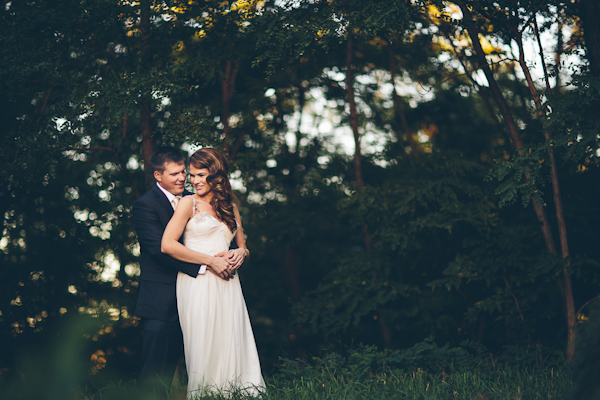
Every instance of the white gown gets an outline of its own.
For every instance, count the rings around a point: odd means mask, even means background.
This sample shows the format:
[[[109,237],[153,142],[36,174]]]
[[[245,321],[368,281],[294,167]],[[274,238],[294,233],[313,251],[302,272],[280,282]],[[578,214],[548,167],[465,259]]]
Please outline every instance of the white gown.
[[[258,354],[250,321],[238,276],[226,281],[208,271],[204,274],[194,278],[180,272],[177,279],[177,300],[180,322],[184,339],[185,358],[188,376],[187,395],[189,399],[211,392],[219,392],[227,396],[241,389],[246,394],[258,395],[264,388],[264,384]],[[194,211],[195,215],[188,223],[185,230],[184,241],[185,246],[196,251],[211,255],[228,250],[234,235],[226,225],[207,213]]]

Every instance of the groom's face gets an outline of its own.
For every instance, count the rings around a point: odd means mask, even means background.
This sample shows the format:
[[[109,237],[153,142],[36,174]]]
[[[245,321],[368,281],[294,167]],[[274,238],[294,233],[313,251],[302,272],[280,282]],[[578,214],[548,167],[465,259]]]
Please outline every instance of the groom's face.
[[[155,171],[154,176],[157,181],[161,186],[163,188],[174,195],[179,195],[183,193],[186,176],[185,167],[184,163],[178,163],[170,162],[165,164],[163,172]]]

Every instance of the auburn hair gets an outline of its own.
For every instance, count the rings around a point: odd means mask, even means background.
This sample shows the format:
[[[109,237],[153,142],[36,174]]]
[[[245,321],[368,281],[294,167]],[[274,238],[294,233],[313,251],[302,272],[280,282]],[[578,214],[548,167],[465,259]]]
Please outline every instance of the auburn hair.
[[[228,164],[226,159],[220,152],[213,148],[203,148],[196,151],[190,158],[190,164],[199,169],[207,168],[209,172],[206,181],[214,195],[210,202],[219,220],[223,221],[233,233],[237,226],[233,207],[233,203],[236,199],[233,193],[228,176]]]

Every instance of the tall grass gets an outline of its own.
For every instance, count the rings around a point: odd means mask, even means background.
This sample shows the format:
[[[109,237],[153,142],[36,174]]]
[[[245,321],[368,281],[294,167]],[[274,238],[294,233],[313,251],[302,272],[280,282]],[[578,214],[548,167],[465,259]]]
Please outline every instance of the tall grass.
[[[279,400],[324,399],[429,399],[433,400],[450,399],[472,399],[481,400],[504,399],[564,399],[571,388],[571,381],[566,368],[559,371],[553,369],[544,371],[516,369],[502,371],[488,372],[474,370],[463,372],[433,374],[421,371],[409,372],[393,371],[361,380],[357,380],[325,370],[314,371],[311,375],[290,381],[270,381],[266,398]]]
[[[561,357],[546,357],[542,367],[536,354],[527,355],[527,349],[520,349],[519,356],[491,360],[487,351],[479,344],[467,342],[458,347],[438,346],[430,338],[407,349],[397,350],[379,350],[373,346],[363,346],[346,350],[342,353],[331,352],[308,360],[281,359],[277,374],[266,378],[266,388],[261,400],[402,399],[444,400],[455,399],[481,400],[510,399],[518,400],[555,399],[568,399],[573,385],[572,376],[579,377],[587,370],[594,379],[576,383],[578,387],[595,389],[597,385],[595,364],[581,364],[574,374]],[[83,332],[92,328],[84,324],[79,323],[67,326],[57,345],[31,349],[22,358],[14,373],[10,374],[0,371],[0,400],[159,400],[186,400],[185,384],[177,384],[169,389],[164,385],[153,386],[153,390],[140,390],[134,382],[120,381],[118,375],[107,375],[101,380],[88,375],[89,360],[84,359],[86,343],[79,340]],[[219,400],[223,399],[248,400],[252,398],[241,391],[234,393],[220,393],[197,396],[197,400]],[[599,354],[586,348],[591,355]],[[594,398],[586,395],[586,400]]]
[[[308,368],[306,374],[290,380],[277,377],[266,380],[267,387],[262,396],[262,400],[361,400],[365,399],[382,400],[442,400],[457,399],[480,400],[507,400],[566,399],[572,385],[568,367],[557,369],[538,370],[513,368],[501,371],[471,371],[434,374],[422,371],[408,372],[394,371],[358,380],[323,368]],[[97,390],[87,390],[80,393],[78,400],[157,399],[166,397],[160,393],[144,393],[137,391],[133,385],[120,384]],[[247,400],[255,399],[240,392],[231,394],[222,393],[199,396],[194,400]],[[185,387],[175,387],[165,396],[170,400],[185,400]]]

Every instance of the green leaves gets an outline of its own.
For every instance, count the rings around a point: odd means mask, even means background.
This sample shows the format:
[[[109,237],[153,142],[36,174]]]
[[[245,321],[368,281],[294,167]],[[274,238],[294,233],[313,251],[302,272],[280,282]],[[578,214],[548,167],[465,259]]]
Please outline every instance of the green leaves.
[[[550,179],[548,172],[549,168],[545,163],[549,156],[548,151],[552,147],[546,144],[530,147],[528,152],[523,152],[523,155],[516,153],[508,160],[503,160],[499,161],[491,168],[486,177],[486,181],[497,181],[498,185],[494,192],[499,198],[499,206],[503,207],[511,205],[520,199],[523,207],[527,207],[532,198],[539,203],[544,203],[543,198],[544,193],[542,190],[546,185]]]
[[[418,171],[411,170],[410,174],[400,166],[392,167],[380,171],[382,179],[376,185],[371,185],[340,202],[340,210],[357,231],[365,226],[374,245],[373,249],[358,248],[349,251],[336,260],[337,267],[327,273],[319,286],[294,307],[301,321],[308,323],[314,331],[330,336],[356,329],[367,321],[385,318],[403,326],[424,317],[422,313],[431,311],[430,307],[445,309],[437,297],[438,293],[428,294],[427,284],[442,272],[456,254],[460,254],[470,241],[487,234],[497,222],[493,204],[487,197],[479,181],[483,173],[481,166],[458,157],[429,156]]]

